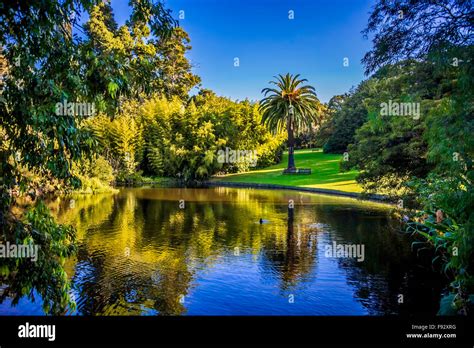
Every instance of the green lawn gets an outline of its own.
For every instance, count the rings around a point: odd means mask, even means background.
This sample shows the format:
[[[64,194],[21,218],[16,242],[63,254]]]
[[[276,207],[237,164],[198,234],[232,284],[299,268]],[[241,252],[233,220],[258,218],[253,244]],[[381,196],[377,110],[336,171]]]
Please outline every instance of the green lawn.
[[[350,192],[361,192],[361,188],[354,180],[358,171],[340,172],[339,165],[342,155],[324,154],[321,149],[308,150],[297,150],[295,153],[296,168],[311,168],[312,174],[308,175],[283,175],[282,171],[286,168],[288,156],[286,152],[281,163],[262,169],[236,174],[230,174],[213,178],[213,181],[240,182],[266,184],[272,184],[329,189]]]

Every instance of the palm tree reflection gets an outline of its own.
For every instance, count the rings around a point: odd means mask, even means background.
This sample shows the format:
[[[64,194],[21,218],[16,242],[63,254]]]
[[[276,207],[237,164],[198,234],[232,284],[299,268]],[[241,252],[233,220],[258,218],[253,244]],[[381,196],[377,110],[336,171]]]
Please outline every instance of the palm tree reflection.
[[[311,273],[317,262],[317,245],[316,241],[317,231],[309,228],[303,224],[299,223],[295,225],[295,214],[294,209],[288,208],[287,223],[287,230],[285,242],[282,246],[275,243],[275,245],[268,244],[265,249],[266,257],[272,262],[264,264],[272,267],[271,273],[276,274],[281,280],[281,290],[285,291],[295,287],[301,282],[308,280]]]

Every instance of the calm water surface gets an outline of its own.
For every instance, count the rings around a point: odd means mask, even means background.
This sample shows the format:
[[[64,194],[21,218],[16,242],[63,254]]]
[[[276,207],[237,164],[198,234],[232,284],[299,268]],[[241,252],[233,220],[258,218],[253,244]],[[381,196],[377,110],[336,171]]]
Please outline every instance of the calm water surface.
[[[66,269],[73,282],[72,291],[77,303],[75,315],[372,315],[436,313],[440,290],[437,282],[418,265],[410,249],[410,241],[394,229],[395,222],[390,220],[388,206],[345,198],[287,191],[222,188],[196,189],[186,188],[136,188],[122,190],[116,194],[77,196],[72,206],[69,198],[58,199],[50,204],[60,222],[75,225],[78,235],[79,253],[67,262]],[[364,244],[365,258],[361,263],[354,258],[330,258],[325,255],[326,247],[334,242],[341,244]],[[24,299],[14,307],[7,301],[0,305],[0,315],[42,314],[40,299],[33,303]],[[293,220],[288,215],[288,201],[293,199],[295,207]],[[403,293],[403,304],[397,303]]]

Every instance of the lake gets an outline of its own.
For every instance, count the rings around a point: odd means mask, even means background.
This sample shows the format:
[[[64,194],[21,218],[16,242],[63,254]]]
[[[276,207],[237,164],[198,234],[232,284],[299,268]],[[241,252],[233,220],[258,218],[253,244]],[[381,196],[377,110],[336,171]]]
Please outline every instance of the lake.
[[[217,187],[209,188],[144,188],[124,188],[115,194],[86,195],[58,198],[48,204],[59,221],[76,226],[79,249],[77,255],[66,262],[65,268],[72,281],[72,292],[78,308],[68,313],[75,315],[346,315],[436,314],[442,287],[439,279],[422,268],[411,249],[411,239],[398,231],[398,222],[390,218],[390,206],[348,198],[291,191]],[[0,315],[42,314],[40,298],[33,303],[23,298],[15,307],[6,299],[0,306]],[[349,248],[347,254],[335,253],[338,246]],[[349,250],[357,251],[357,255],[350,255]]]

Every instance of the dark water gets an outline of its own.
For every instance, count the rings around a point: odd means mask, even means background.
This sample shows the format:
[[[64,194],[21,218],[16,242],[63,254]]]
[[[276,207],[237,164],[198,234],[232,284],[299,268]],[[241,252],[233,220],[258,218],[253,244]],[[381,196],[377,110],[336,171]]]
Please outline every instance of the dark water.
[[[49,204],[60,222],[73,224],[78,232],[79,251],[76,257],[67,262],[66,269],[73,282],[73,294],[77,303],[77,311],[69,314],[89,315],[372,315],[436,313],[441,285],[419,265],[410,248],[410,239],[396,231],[396,223],[389,219],[389,207],[352,199],[286,191],[220,188],[200,189],[140,188],[121,190],[118,194],[78,196],[71,205],[70,198],[63,198]],[[0,305],[0,315],[42,314],[40,299],[33,303],[24,299],[14,307],[8,300]],[[363,262],[353,257],[327,257],[326,248],[334,242],[338,245],[355,244],[364,247]],[[289,200],[294,200],[294,217],[289,216],[288,208]]]

